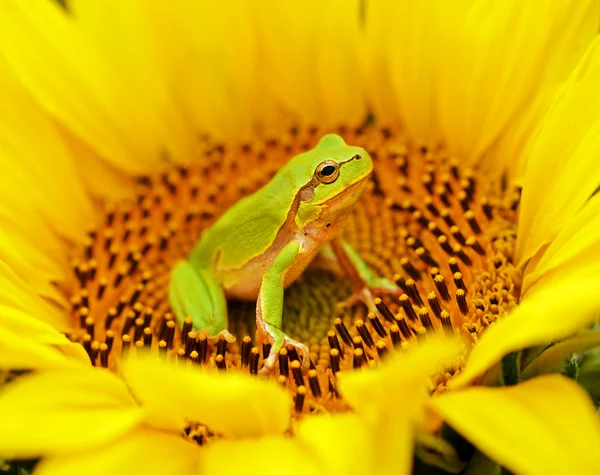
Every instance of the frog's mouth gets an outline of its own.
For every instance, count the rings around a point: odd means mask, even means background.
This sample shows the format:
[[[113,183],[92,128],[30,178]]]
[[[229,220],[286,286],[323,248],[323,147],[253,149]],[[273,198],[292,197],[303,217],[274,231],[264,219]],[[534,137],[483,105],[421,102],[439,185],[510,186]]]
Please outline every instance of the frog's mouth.
[[[315,204],[317,204],[327,208],[329,212],[353,207],[360,197],[366,187],[371,174],[370,172],[358,180],[346,187],[342,192],[327,200]]]

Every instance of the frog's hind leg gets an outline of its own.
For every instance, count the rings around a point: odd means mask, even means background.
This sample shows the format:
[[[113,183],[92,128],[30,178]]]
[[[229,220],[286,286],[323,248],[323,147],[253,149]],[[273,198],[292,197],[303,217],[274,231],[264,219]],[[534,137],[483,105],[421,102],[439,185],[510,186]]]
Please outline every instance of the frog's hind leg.
[[[227,317],[227,306],[224,293],[218,282],[209,271],[195,267],[187,260],[181,260],[175,264],[171,272],[171,279],[169,285],[169,303],[179,323],[182,324],[186,317],[191,317],[194,330],[206,332],[212,341],[222,336],[231,343],[236,340],[227,329],[228,324]]]
[[[362,260],[357,252],[346,242],[340,238],[336,238],[330,242],[331,249],[344,273],[349,277],[353,284],[354,289],[352,294],[346,301],[341,303],[344,306],[350,306],[358,302],[364,303],[370,311],[376,312],[377,310],[373,302],[375,295],[385,294],[398,297],[404,293],[394,282],[384,278],[377,277],[371,272],[366,263]]]
[[[340,277],[345,275],[344,271],[331,247],[328,243],[321,248],[315,258],[310,262],[309,267],[312,270],[318,270],[325,271]]]

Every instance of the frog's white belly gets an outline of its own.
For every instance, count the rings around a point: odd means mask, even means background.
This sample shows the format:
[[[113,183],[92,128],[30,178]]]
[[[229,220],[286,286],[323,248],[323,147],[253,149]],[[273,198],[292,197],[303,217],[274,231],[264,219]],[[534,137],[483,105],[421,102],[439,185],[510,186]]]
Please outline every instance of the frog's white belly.
[[[283,246],[279,245],[271,248],[258,258],[252,259],[242,267],[232,271],[215,272],[228,298],[253,301],[257,299],[264,274],[273,264]],[[292,267],[286,272],[284,280],[284,287],[288,286],[298,278],[325,244],[334,237],[323,228],[316,229],[310,228],[295,234],[290,242],[298,242],[301,247],[301,252]]]

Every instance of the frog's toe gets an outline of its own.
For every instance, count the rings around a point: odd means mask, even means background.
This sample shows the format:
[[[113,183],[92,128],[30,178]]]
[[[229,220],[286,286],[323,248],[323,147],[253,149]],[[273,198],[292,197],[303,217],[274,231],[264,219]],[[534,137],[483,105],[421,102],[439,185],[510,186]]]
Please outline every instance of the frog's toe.
[[[226,329],[223,329],[223,330],[213,337],[211,337],[215,339],[215,343],[216,342],[222,338],[224,339],[229,343],[233,343],[236,341],[236,337],[232,334]]]
[[[307,369],[310,365],[310,353],[308,347],[304,344],[290,338],[285,337],[283,347],[291,346],[295,348],[297,352],[303,367]]]
[[[354,290],[352,294],[346,299],[338,303],[337,306],[341,308],[349,308],[359,303],[363,303],[370,311],[374,311],[375,307],[373,302],[374,298],[373,294],[368,287],[362,287],[362,288]]]
[[[405,292],[394,283],[388,279],[380,278],[366,283],[364,285],[355,287],[351,296],[338,304],[338,306],[348,308],[358,303],[362,303],[371,311],[375,312],[376,308],[374,304],[374,297],[386,295],[396,298],[400,297]]]
[[[387,279],[383,278],[379,278],[367,283],[366,287],[375,295],[388,295],[398,297],[405,292],[395,283]]]
[[[288,337],[285,337],[278,343],[273,342],[268,357],[263,361],[263,365],[260,372],[262,374],[271,374],[274,370],[279,360],[279,351],[283,348],[291,347],[295,348],[302,364],[302,367],[308,369],[310,365],[309,349],[306,345]]]
[[[268,357],[263,362],[262,369],[261,367],[260,374],[267,374],[267,375],[271,374],[274,370],[277,360],[277,352],[274,352],[271,350]]]
[[[223,339],[229,343],[233,343],[236,341],[236,337],[232,334],[226,329],[224,329],[217,333],[213,335],[207,329],[201,329],[197,332],[206,336],[208,343],[213,345],[218,343],[219,341]]]

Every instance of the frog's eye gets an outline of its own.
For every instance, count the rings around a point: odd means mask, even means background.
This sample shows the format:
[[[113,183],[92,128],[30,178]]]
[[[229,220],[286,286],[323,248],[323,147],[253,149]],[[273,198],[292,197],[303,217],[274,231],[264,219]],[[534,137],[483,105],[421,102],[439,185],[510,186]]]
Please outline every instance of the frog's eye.
[[[338,178],[339,174],[339,164],[333,160],[325,160],[318,165],[315,171],[315,175],[319,182],[325,184],[329,184],[333,182]]]

